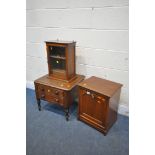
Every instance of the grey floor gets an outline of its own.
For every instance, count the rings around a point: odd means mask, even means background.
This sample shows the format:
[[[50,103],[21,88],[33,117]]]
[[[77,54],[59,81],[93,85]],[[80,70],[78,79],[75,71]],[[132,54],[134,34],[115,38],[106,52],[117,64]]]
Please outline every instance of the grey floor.
[[[75,102],[73,107],[72,105],[71,112],[70,121],[66,122],[62,108],[58,106],[50,104],[50,105],[46,102],[42,102],[43,110],[40,112],[38,111],[36,103],[34,90],[28,89],[26,90],[27,96],[27,106],[26,104],[27,112],[27,155],[129,155],[129,128],[128,126],[129,122],[128,117],[123,116],[119,115],[117,121],[114,125],[110,130],[106,136],[82,122],[76,119],[77,105]]]

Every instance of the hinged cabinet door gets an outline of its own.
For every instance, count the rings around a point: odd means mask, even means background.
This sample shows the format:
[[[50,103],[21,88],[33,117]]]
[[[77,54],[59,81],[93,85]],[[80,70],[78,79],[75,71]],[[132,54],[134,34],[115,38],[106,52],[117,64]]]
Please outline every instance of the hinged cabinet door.
[[[99,95],[89,90],[81,89],[80,90],[80,104],[79,111],[80,115],[81,115],[89,119],[89,120],[101,125],[105,125],[105,119],[106,105],[107,107],[106,101],[107,103],[106,98],[105,98],[101,95]]]
[[[67,60],[66,55],[66,50],[67,46],[65,45],[52,44],[48,44],[46,45],[47,49],[47,55],[48,61],[49,75],[53,77],[62,79],[66,79],[66,58]]]

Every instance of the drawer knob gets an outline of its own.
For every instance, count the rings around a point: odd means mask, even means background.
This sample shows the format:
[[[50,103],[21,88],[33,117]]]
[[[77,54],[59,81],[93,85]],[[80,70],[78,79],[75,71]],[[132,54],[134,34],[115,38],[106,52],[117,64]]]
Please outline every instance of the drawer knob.
[[[54,100],[57,102],[60,100],[56,99]]]
[[[56,90],[55,93],[57,95],[60,93]]]
[[[48,92],[50,92],[50,89],[48,89]]]

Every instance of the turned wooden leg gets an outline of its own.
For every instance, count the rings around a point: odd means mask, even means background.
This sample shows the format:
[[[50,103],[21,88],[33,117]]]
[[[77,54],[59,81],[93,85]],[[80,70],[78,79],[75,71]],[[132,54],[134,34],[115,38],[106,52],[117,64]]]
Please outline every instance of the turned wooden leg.
[[[38,109],[40,112],[41,110],[41,103],[40,99],[37,99]]]
[[[66,121],[70,120],[69,119],[69,108],[67,108],[64,110],[65,112]]]

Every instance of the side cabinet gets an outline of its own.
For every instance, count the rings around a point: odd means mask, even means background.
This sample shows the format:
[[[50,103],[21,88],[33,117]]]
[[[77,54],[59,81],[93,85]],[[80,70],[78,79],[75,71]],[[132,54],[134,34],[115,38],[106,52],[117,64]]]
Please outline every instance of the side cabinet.
[[[92,77],[90,78],[85,80],[79,84],[79,98],[78,115],[78,119],[86,123],[100,131],[106,135],[111,126],[112,126],[117,119],[117,114],[118,106],[120,95],[120,90],[121,84],[111,82],[104,79],[101,79],[96,77]]]
[[[77,84],[83,80],[84,78],[85,77],[81,75],[77,75],[77,77],[72,83],[59,80],[49,78],[49,76],[47,75],[44,76],[34,81],[36,97],[38,106],[38,108],[41,112],[41,100],[43,100],[53,104],[57,104],[64,108],[65,115],[67,122],[69,118],[69,109],[73,102],[77,97]]]

